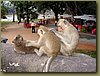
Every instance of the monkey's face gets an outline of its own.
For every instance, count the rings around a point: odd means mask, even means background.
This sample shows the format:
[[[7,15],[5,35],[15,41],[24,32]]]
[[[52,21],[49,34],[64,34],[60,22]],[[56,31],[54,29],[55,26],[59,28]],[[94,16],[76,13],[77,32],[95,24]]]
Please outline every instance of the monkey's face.
[[[16,36],[12,42],[13,43],[16,45],[20,45],[21,42],[23,42],[23,37],[19,35],[17,36]]]
[[[58,24],[57,22],[58,30],[59,32],[63,31],[63,28],[65,24],[64,23],[64,19],[59,19]]]
[[[59,19],[58,24],[57,22],[57,26],[64,26],[65,24],[64,23],[64,19]]]
[[[67,20],[63,19],[59,19],[58,23],[57,24],[59,33],[60,32],[62,31],[66,28],[64,27],[68,27],[69,23]]]
[[[61,32],[63,31],[62,27],[58,26],[58,31]]]

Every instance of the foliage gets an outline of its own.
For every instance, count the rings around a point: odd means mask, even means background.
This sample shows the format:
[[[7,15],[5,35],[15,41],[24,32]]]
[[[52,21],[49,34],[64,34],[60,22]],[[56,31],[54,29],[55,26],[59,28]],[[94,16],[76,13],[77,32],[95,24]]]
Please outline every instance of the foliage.
[[[73,15],[80,15],[87,14],[91,14],[95,15],[96,13],[96,2],[94,1],[43,1],[41,2],[35,2],[36,6],[37,7],[39,12],[41,12],[39,11],[45,12],[46,9],[52,9],[53,10],[55,14],[56,20],[58,20],[58,14],[59,14],[63,15],[61,14],[66,13]]]
[[[7,9],[4,5],[3,0],[1,3],[1,18],[2,18],[8,13]]]
[[[33,17],[34,19],[34,17],[37,18],[37,14],[36,14],[37,12],[40,13],[44,14],[44,13],[47,9],[50,10],[52,9],[55,14],[55,18],[58,22],[58,14],[59,14],[63,15],[61,14],[66,13],[73,15],[80,15],[87,14],[91,14],[95,15],[96,13],[96,1],[16,1],[18,2],[14,1],[11,1],[11,3],[13,3],[16,8],[16,12],[18,16],[18,19],[20,22],[22,17],[23,19],[26,17],[24,17],[26,14],[28,24],[29,22],[30,15],[34,15]],[[37,11],[33,11],[35,10],[33,9],[37,9]]]
[[[25,15],[27,17],[27,21],[29,24],[29,18],[31,18],[30,15],[32,16],[32,14],[35,19],[37,16],[37,14],[33,11],[32,11],[35,7],[34,6],[34,2],[32,1],[16,1],[18,2],[14,1],[11,1],[14,5],[16,8],[16,13],[18,17],[19,22],[21,22],[21,18],[23,18],[24,21]]]
[[[38,11],[43,13],[47,10],[45,9],[50,9],[48,10],[52,9],[55,14],[55,18],[58,22],[58,14],[63,14],[66,9],[65,4],[65,2],[63,1],[51,1],[53,2],[49,1],[43,1],[41,2],[35,2],[36,6],[38,9]]]

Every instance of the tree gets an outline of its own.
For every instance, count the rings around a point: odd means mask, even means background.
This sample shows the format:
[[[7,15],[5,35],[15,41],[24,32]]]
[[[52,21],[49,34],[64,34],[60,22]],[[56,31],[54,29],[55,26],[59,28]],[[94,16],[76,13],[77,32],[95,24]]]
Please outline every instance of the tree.
[[[37,15],[33,9],[35,8],[34,3],[34,1],[16,1],[18,2],[14,1],[10,1],[15,5],[16,9],[16,12],[19,22],[21,22],[21,18],[23,18],[24,19],[26,15],[27,19],[27,23],[29,23],[29,21],[30,15],[34,15],[35,14],[37,17]],[[35,17],[35,16],[34,16],[34,17]]]
[[[29,19],[31,14],[32,16],[35,12],[36,15],[36,11],[33,11],[34,8],[36,8],[39,13],[43,13],[43,15],[48,8],[48,10],[52,9],[55,14],[55,20],[59,21],[58,20],[58,14],[62,15],[64,12],[70,12],[68,13],[72,15],[76,15],[91,14],[96,14],[96,2],[94,1],[21,1],[15,2],[17,1],[11,1],[16,7],[16,11],[18,18],[18,19],[21,23],[21,19],[22,17],[24,20],[24,15],[28,16],[27,17],[27,21],[29,24]]]
[[[8,12],[8,11],[5,5],[4,4],[3,0],[1,3],[1,18],[4,18],[5,16]]]
[[[48,9],[52,9],[54,11],[55,15],[55,19],[58,20],[58,14],[62,14],[67,11],[69,12],[69,14],[73,15],[77,15],[90,14],[94,14],[95,16],[96,12],[96,2],[94,1],[43,1],[41,2],[35,2],[36,5],[38,9],[38,11],[44,10],[45,8],[45,10]]]

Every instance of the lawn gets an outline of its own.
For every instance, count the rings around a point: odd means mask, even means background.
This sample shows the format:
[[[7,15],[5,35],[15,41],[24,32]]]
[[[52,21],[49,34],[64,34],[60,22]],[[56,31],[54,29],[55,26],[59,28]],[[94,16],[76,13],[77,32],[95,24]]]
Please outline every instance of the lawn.
[[[6,21],[1,21],[1,31],[6,30],[4,29],[8,26],[7,25],[15,23],[15,22],[10,21],[12,22]]]
[[[11,24],[15,22],[3,21],[1,22],[1,26]]]
[[[77,53],[81,53],[91,56],[91,57],[96,58],[97,54],[97,52],[96,51],[92,51],[88,50],[77,49],[76,51]]]

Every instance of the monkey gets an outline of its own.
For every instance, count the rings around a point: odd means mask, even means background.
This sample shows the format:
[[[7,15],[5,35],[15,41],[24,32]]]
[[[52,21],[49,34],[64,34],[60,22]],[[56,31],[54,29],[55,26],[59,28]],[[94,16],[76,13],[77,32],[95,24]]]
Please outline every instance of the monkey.
[[[60,53],[66,56],[70,56],[75,54],[75,50],[78,44],[79,40],[79,34],[76,28],[66,20],[64,19],[59,19],[57,25],[59,30],[60,27],[60,32],[53,30],[54,33],[60,38],[61,44],[61,48]]]
[[[34,50],[38,50],[38,48],[32,46],[26,47],[28,46],[25,46],[27,42],[28,41],[30,40],[24,40],[22,36],[21,35],[17,35],[12,42],[13,44],[14,42],[14,50],[16,53],[25,54],[30,54],[34,53]],[[36,42],[36,41],[35,40],[35,42]]]
[[[44,26],[40,26],[37,33],[38,33],[40,37],[39,38],[38,42],[37,43],[30,41],[28,42],[26,46],[34,46],[41,49],[38,50],[40,51],[36,50],[34,51],[36,52],[38,56],[43,56],[41,55],[46,54],[49,58],[47,61],[46,66],[45,64],[46,67],[44,71],[42,72],[49,72],[49,70],[51,63],[56,56],[57,58],[57,56],[60,51],[60,41],[58,37],[57,37],[53,31],[46,29],[48,28]]]

